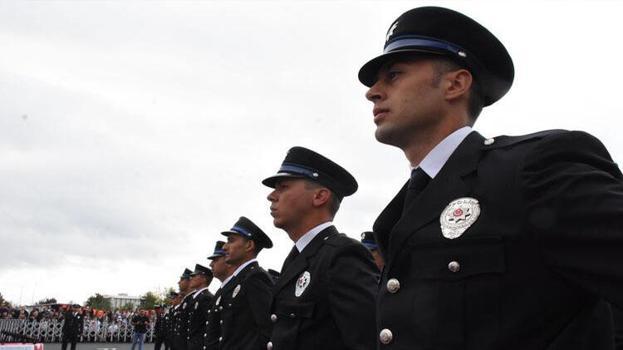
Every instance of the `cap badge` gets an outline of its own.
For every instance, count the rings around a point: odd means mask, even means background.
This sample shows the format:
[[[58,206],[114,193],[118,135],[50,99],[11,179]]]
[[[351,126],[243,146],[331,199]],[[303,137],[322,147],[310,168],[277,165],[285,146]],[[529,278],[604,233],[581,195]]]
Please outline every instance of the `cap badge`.
[[[235,298],[238,294],[239,293],[241,288],[240,284],[238,284],[234,289],[232,294],[232,298]]]
[[[363,233],[362,232],[361,237],[362,240],[365,239],[365,233]]]
[[[392,24],[392,25],[389,29],[386,36],[386,41],[390,40],[389,39],[393,34],[398,25],[398,21],[397,21]]]
[[[464,197],[455,200],[448,204],[440,216],[440,223],[443,236],[448,239],[455,239],[461,236],[478,218],[480,214],[480,207],[477,199],[469,197]]]
[[[309,284],[311,280],[311,276],[309,272],[305,270],[299,277],[296,283],[295,295],[296,297],[300,297],[303,293]]]

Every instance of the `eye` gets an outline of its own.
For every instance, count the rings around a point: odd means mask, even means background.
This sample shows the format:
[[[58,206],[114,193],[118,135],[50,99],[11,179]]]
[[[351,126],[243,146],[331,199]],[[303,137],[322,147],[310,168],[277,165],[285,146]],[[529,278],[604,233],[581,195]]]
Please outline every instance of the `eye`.
[[[387,71],[386,77],[388,81],[392,81],[396,79],[401,73],[401,71],[395,68],[393,68]]]

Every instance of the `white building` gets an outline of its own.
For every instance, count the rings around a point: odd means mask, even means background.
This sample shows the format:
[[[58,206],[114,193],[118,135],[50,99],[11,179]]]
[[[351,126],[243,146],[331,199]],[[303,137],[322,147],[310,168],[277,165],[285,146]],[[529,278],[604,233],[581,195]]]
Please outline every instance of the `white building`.
[[[124,293],[120,293],[116,295],[103,295],[104,298],[110,300],[112,310],[119,309],[129,304],[131,304],[135,310],[135,308],[139,307],[141,301],[140,297],[133,296],[129,296]]]

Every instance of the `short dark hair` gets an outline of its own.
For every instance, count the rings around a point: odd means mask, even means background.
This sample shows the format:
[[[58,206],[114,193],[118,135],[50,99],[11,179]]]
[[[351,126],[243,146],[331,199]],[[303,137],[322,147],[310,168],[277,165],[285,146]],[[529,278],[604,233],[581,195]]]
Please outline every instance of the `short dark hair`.
[[[468,111],[472,124],[474,123],[480,114],[484,106],[484,101],[483,99],[480,85],[477,79],[470,70],[473,75],[472,84],[469,91],[468,107]],[[433,85],[439,85],[442,75],[452,71],[463,69],[469,70],[455,61],[447,57],[434,55],[430,57],[433,59],[436,76]]]
[[[342,198],[335,194],[332,190],[321,184],[313,181],[305,180],[305,188],[308,189],[326,188],[330,192],[329,207],[330,213],[333,218],[339,209],[341,202]]]
[[[468,114],[471,120],[471,124],[473,125],[480,114],[484,106],[484,100],[479,82],[477,78],[471,70],[452,59],[442,55],[421,53],[407,53],[398,57],[388,61],[384,66],[387,67],[395,63],[415,61],[426,59],[433,61],[436,76],[432,84],[436,86],[440,83],[442,75],[455,70],[464,69],[469,70],[473,77],[472,84],[469,91],[468,110]]]

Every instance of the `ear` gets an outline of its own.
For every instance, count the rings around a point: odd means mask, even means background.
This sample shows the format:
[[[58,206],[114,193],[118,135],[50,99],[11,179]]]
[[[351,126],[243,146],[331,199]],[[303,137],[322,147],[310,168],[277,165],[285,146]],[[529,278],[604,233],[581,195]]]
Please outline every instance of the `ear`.
[[[455,100],[464,96],[466,98],[468,95],[473,82],[473,78],[471,73],[465,69],[460,69],[455,71],[449,72],[446,75],[444,82],[446,88],[445,93],[445,98],[448,100]]]
[[[255,241],[251,240],[247,240],[247,245],[245,249],[245,251],[253,253],[255,250]]]
[[[320,187],[314,191],[314,194],[312,200],[312,205],[315,207],[319,207],[325,205],[330,199],[331,193],[329,189],[322,187]]]

